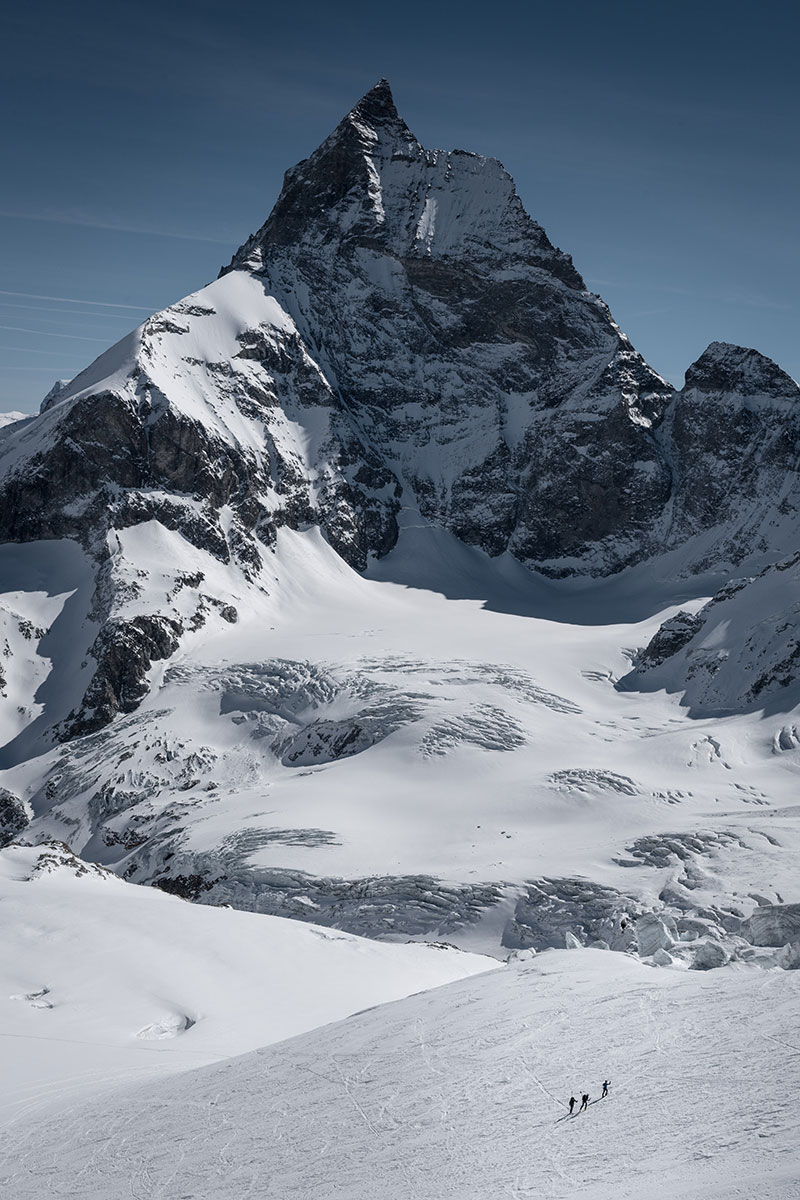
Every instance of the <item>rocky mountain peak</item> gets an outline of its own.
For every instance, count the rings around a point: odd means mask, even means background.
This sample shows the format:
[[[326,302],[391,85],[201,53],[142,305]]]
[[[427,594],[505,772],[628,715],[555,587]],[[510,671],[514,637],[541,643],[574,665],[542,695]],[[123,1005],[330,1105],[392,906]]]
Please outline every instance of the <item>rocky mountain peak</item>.
[[[800,389],[795,381],[773,361],[756,350],[724,342],[715,341],[711,343],[697,361],[689,367],[686,373],[686,391],[695,390],[703,393],[736,394],[746,397],[800,398]]]
[[[352,109],[345,120],[358,120],[366,122],[372,125],[388,125],[398,123],[404,125],[397,111],[389,83],[385,78],[381,78],[361,99]]]
[[[350,111],[316,150],[286,173],[283,189],[267,221],[238,251],[225,271],[241,268],[263,272],[289,247],[293,252],[335,242],[343,246],[385,250],[395,257],[451,258],[466,257],[497,262],[520,257],[577,290],[586,289],[569,256],[553,247],[541,226],[527,214],[517,194],[512,177],[498,160],[461,150],[425,150],[398,113],[388,82],[380,80]]]
[[[337,146],[357,159],[365,157],[375,160],[405,156],[414,160],[424,155],[423,149],[397,110],[389,84],[383,78],[358,101],[315,153],[293,170],[306,174],[306,169],[316,165],[315,160],[321,151]]]

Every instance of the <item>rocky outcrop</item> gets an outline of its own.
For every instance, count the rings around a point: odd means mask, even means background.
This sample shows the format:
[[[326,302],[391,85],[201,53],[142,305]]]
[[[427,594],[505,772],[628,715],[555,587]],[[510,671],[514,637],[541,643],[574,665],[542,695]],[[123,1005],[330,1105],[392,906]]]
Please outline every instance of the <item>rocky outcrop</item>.
[[[673,469],[668,545],[677,545],[703,530],[719,528],[713,549],[697,566],[737,564],[757,551],[770,550],[776,539],[775,508],[786,527],[796,520],[800,499],[797,484],[797,447],[800,436],[800,387],[772,361],[754,350],[715,341],[687,371],[685,385],[669,407],[659,436]]]
[[[62,738],[67,739],[94,732],[110,722],[118,712],[132,712],[148,692],[145,677],[153,661],[166,659],[177,649],[183,628],[177,621],[161,616],[140,616],[126,622],[111,621],[104,625],[90,652],[98,665],[78,712],[70,714],[59,731]]]
[[[661,665],[685,647],[702,625],[702,616],[681,611],[661,625],[656,634],[636,658],[636,667],[640,670],[647,670]]]
[[[17,796],[4,788],[0,788],[0,848],[9,844],[22,833],[30,821],[30,817],[24,804]]]

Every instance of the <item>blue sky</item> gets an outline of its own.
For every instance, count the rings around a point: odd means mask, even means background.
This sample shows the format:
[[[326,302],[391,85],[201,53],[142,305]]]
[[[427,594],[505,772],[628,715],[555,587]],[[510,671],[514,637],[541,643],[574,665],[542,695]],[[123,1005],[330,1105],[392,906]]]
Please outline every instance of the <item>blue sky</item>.
[[[33,410],[56,377],[70,377],[147,314],[209,282],[245,237],[262,223],[279,192],[283,171],[310,152],[379,76],[390,79],[399,110],[424,145],[492,153],[513,173],[525,206],[609,304],[618,322],[652,365],[678,385],[686,368],[715,338],[757,347],[800,379],[797,282],[800,271],[800,87],[796,63],[800,16],[791,2],[560,0],[483,4],[406,0],[401,4],[310,2],[141,0],[137,3],[30,1],[2,17],[3,187],[0,197],[0,410]]]

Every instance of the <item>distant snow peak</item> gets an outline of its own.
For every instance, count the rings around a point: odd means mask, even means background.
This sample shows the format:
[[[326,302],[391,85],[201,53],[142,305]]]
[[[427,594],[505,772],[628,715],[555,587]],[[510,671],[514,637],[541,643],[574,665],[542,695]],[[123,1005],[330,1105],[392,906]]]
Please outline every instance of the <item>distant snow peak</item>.
[[[18,411],[8,411],[10,412],[0,413],[0,428],[10,425],[25,419],[29,415]]]

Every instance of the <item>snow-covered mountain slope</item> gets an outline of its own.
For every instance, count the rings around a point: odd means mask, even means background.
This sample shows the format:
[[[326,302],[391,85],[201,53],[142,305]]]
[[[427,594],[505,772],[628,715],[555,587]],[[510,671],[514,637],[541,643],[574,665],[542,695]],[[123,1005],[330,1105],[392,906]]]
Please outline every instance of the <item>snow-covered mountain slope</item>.
[[[635,659],[634,669],[618,683],[621,689],[654,691],[662,688],[682,694],[682,702],[693,715],[729,714],[749,708],[765,710],[765,714],[791,713],[800,701],[798,666],[800,662],[800,553],[764,569],[758,576],[730,581],[696,614],[680,612],[662,625],[652,640]],[[794,749],[799,743],[791,722],[775,736],[775,752]]]
[[[492,960],[430,945],[388,945],[285,920],[187,904],[154,889],[134,888],[107,872],[76,859],[62,844],[15,845],[0,851],[0,1039],[4,1048],[0,1126],[25,1126],[39,1109],[57,1098],[63,1106],[84,1092],[96,1094],[124,1079],[152,1078],[212,1062],[325,1025],[356,1011],[493,968]]]
[[[177,1195],[199,1200],[240,1200],[245,1196],[355,1200],[377,1195],[389,1200],[497,1200],[511,1196],[546,1196],[556,1200],[702,1200],[794,1200],[800,1187],[798,1073],[793,1068],[800,975],[728,968],[709,977],[693,972],[654,971],[620,955],[557,952],[405,1000],[234,1060],[69,1105],[56,1092],[47,1107],[11,1128],[4,1138],[0,1178],[7,1194],[26,1200],[49,1194],[80,1195],[83,1200],[148,1200]],[[565,1101],[586,1091],[592,1099],[586,1111],[570,1119]],[[600,1098],[601,1080],[611,1079],[609,1096]]]
[[[151,672],[150,692],[135,711],[105,728],[34,756],[24,730],[9,749],[18,753],[0,783],[32,820],[26,837],[55,837],[134,882],[153,883],[191,899],[311,920],[375,936],[428,936],[499,954],[502,948],[564,946],[568,933],[580,941],[651,953],[668,947],[691,963],[709,938],[728,956],[753,954],[747,921],[756,907],[797,902],[797,755],[773,752],[787,723],[785,714],[691,720],[673,696],[618,693],[612,683],[629,669],[632,648],[647,645],[665,614],[656,607],[664,585],[651,581],[648,569],[599,585],[538,582],[510,558],[495,562],[449,535],[411,527],[369,580],[352,571],[315,532],[282,532],[261,592],[241,577],[235,625],[215,616],[192,633],[170,663]],[[141,526],[120,535],[118,570],[136,577],[144,537],[150,552],[147,602],[180,605],[173,565],[180,535]],[[391,571],[425,573],[425,560],[466,591],[484,586],[495,608],[390,581]],[[192,570],[205,573],[211,595],[224,569],[197,550]],[[617,626],[608,615],[631,605],[638,592],[639,611]],[[46,635],[56,654],[62,652],[55,622]]]

